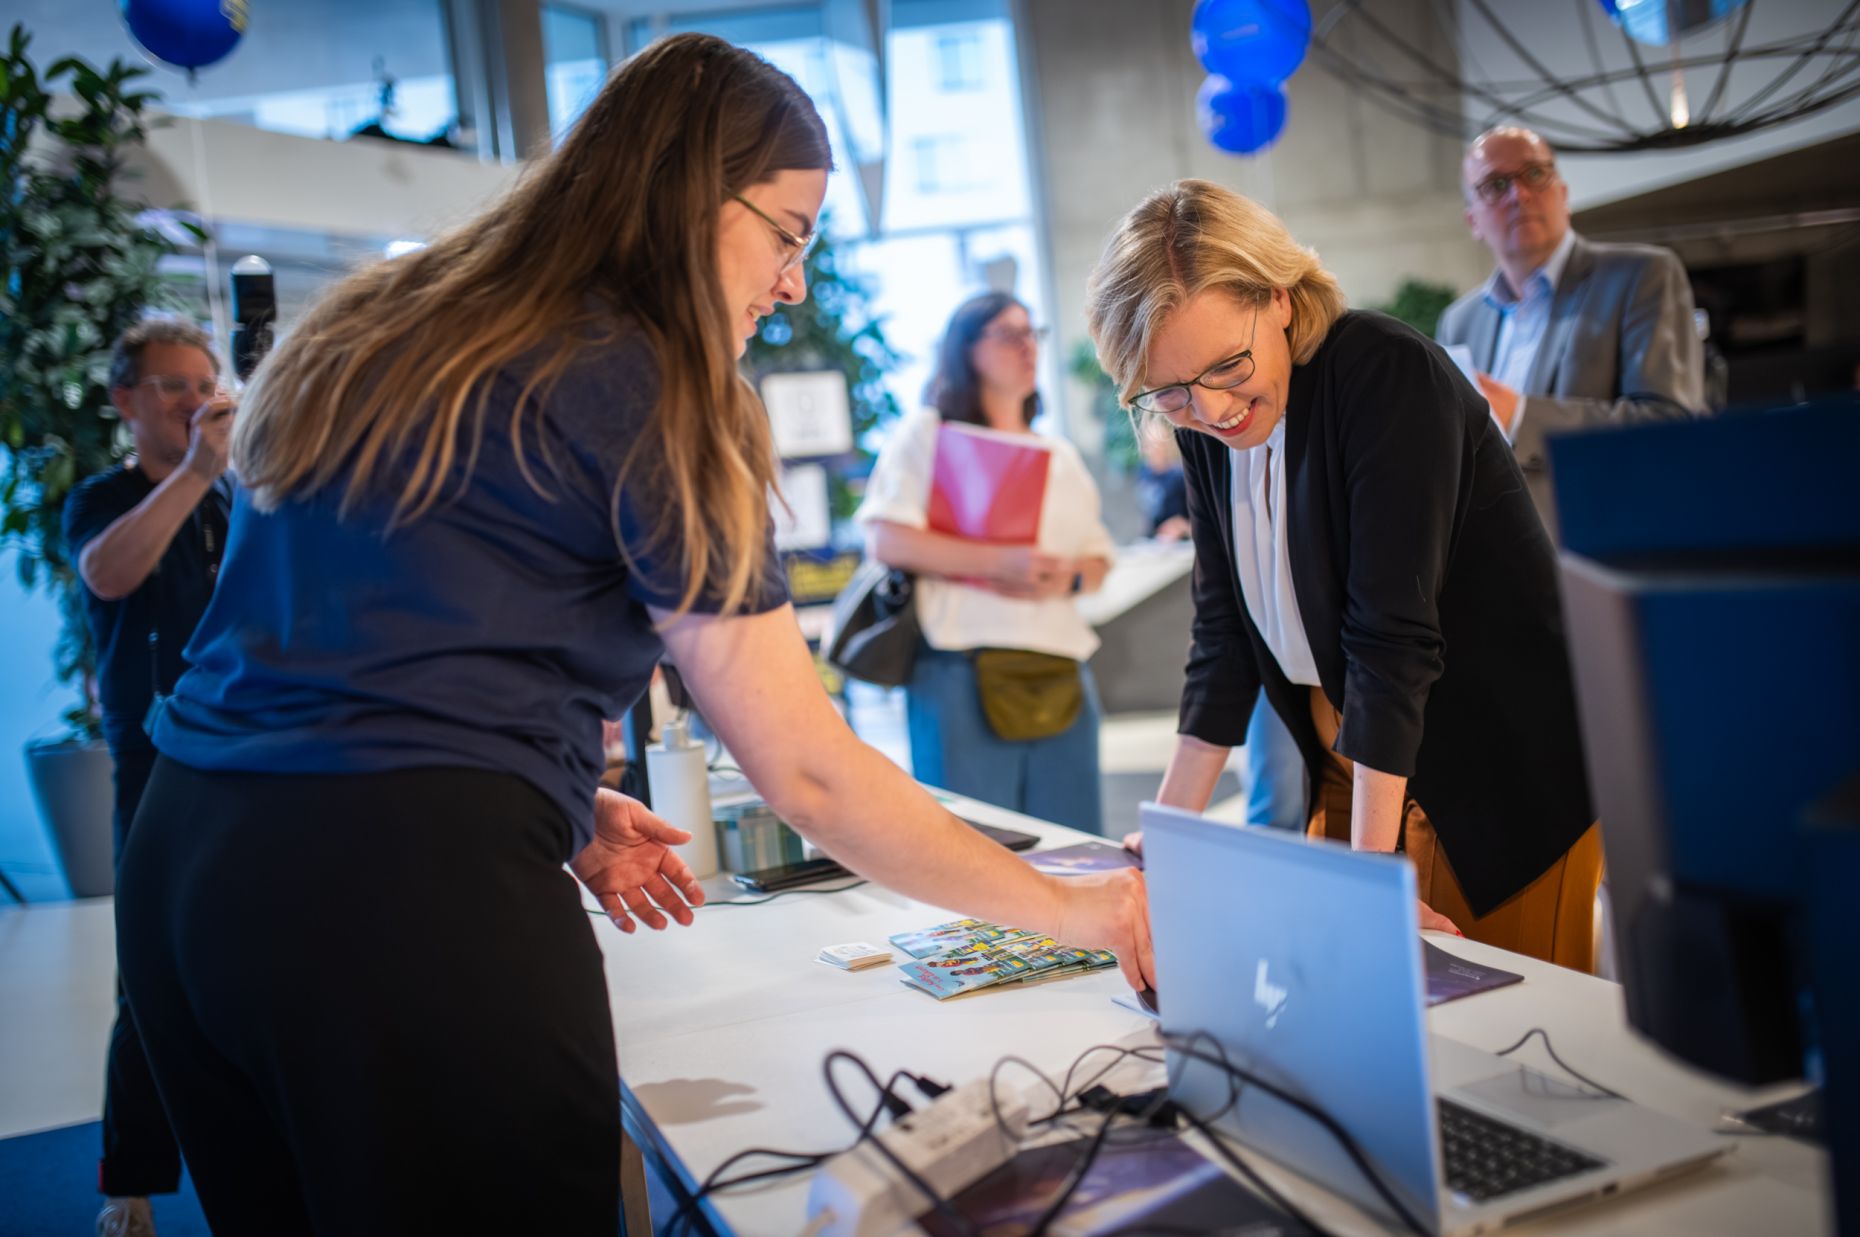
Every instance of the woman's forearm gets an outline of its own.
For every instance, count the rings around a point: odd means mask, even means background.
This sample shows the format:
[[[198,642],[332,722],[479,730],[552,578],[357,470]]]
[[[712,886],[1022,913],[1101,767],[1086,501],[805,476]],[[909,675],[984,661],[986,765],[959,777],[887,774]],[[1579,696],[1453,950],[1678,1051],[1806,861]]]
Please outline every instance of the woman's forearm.
[[[926,902],[980,918],[1056,933],[1060,931],[1060,901],[1053,881],[962,822],[890,760],[844,731],[829,748],[824,746],[805,787],[777,810],[833,858],[853,871]]]
[[[889,566],[909,571],[941,576],[987,576],[995,568],[998,555],[997,547],[885,520],[873,520],[867,524],[866,541],[869,556]]]
[[[1191,735],[1180,734],[1158,794],[1158,802],[1197,813],[1205,811],[1225,766],[1230,752],[1229,748],[1208,743]]]
[[[1359,762],[1354,765],[1351,816],[1351,844],[1354,849],[1387,853],[1393,853],[1398,845],[1407,778],[1373,769]]]
[[[655,610],[669,650],[703,713],[755,787],[777,814],[845,867],[919,899],[973,915],[1057,933],[1063,900],[1058,884],[958,820],[892,762],[857,739],[828,700],[789,606],[768,613],[724,619],[692,613],[668,624],[669,615]]]

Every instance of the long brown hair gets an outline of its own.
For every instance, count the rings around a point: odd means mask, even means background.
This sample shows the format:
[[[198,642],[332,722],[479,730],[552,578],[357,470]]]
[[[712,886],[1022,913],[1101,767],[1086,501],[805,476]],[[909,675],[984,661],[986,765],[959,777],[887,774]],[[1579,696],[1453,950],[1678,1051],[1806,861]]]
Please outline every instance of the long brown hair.
[[[956,308],[937,349],[935,370],[926,387],[926,401],[937,409],[942,419],[987,427],[989,422],[980,400],[981,379],[975,368],[972,352],[991,323],[1014,306],[1026,311],[1025,304],[1009,293],[996,291],[974,295]],[[1040,412],[1041,402],[1037,390],[1022,401],[1022,426],[1030,426]]]
[[[1140,390],[1150,345],[1167,316],[1207,289],[1221,289],[1244,305],[1264,305],[1278,288],[1288,292],[1293,310],[1287,338],[1294,365],[1309,361],[1347,305],[1339,284],[1312,249],[1299,245],[1276,215],[1258,204],[1213,182],[1186,178],[1154,192],[1123,217],[1088,280],[1087,321],[1101,364],[1127,401]]]
[[[762,566],[776,463],[765,412],[737,369],[717,262],[719,210],[729,195],[789,169],[831,169],[826,129],[795,81],[752,53],[707,35],[678,35],[656,42],[617,70],[558,150],[535,165],[500,203],[423,250],[358,270],[331,289],[261,367],[243,402],[233,439],[233,464],[261,510],[342,483],[342,513],[398,484],[390,527],[418,517],[471,478],[492,382],[519,358],[523,383],[508,429],[524,477],[546,494],[526,459],[524,431],[576,353],[619,317],[643,333],[656,356],[658,397],[647,432],[627,453],[612,500],[617,543],[620,489],[642,487],[629,504],[648,519],[645,543],[619,551],[676,549],[683,576],[681,613],[707,588],[727,612],[741,607]]]

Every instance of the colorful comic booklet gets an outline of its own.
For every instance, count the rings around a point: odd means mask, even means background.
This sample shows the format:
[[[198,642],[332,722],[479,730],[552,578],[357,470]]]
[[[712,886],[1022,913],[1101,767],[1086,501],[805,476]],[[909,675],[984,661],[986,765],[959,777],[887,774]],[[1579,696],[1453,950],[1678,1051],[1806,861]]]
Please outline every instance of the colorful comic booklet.
[[[892,935],[889,942],[915,959],[1005,940],[1010,934],[1021,935],[1017,930],[1007,929],[975,919],[962,919],[920,930]]]
[[[965,920],[890,937],[892,943],[917,959],[899,966],[903,982],[942,1000],[991,987],[1045,981],[1116,965],[1115,955],[1107,951],[1066,947],[1039,933]]]

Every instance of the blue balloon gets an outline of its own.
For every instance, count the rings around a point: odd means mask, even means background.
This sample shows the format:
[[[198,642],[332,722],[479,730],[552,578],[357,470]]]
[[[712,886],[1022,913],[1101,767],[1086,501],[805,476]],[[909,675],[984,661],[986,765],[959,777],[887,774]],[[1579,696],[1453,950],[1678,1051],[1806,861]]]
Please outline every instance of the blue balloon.
[[[154,59],[191,72],[216,62],[228,55],[241,39],[247,24],[247,0],[121,0],[122,17],[135,41]]]
[[[1191,21],[1191,40],[1194,52],[1207,71],[1235,82],[1278,84],[1290,77],[1303,61],[1310,40],[1312,21],[1307,0],[1198,0]]]
[[[1197,93],[1197,116],[1202,131],[1217,148],[1234,154],[1252,154],[1264,149],[1280,136],[1287,118],[1287,101],[1281,87],[1270,84],[1237,84],[1218,75],[1207,78]]]
[[[1732,14],[1744,6],[1747,0],[1599,0],[1600,5],[1609,18],[1637,42],[1653,46],[1667,46],[1675,37],[1689,36]]]

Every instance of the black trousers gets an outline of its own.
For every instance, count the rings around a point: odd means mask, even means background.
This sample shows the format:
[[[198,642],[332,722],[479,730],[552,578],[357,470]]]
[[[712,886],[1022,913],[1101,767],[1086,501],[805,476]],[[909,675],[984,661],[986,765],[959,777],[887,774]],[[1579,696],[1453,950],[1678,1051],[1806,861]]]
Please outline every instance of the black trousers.
[[[615,1044],[600,954],[572,878],[561,869],[571,843],[567,823],[544,796],[516,777],[477,770],[427,769],[368,775],[208,774],[159,759],[122,864],[117,910],[120,965],[144,1044],[210,1224],[216,1234],[615,1233],[619,1225],[620,1116]]]
[[[115,1196],[143,1196],[177,1191],[182,1169],[180,1152],[166,1116],[119,976],[116,987],[117,1011],[108,1047],[98,1186],[103,1194]],[[128,835],[157,755],[152,747],[126,746],[112,753],[114,768],[114,853],[119,870]]]

